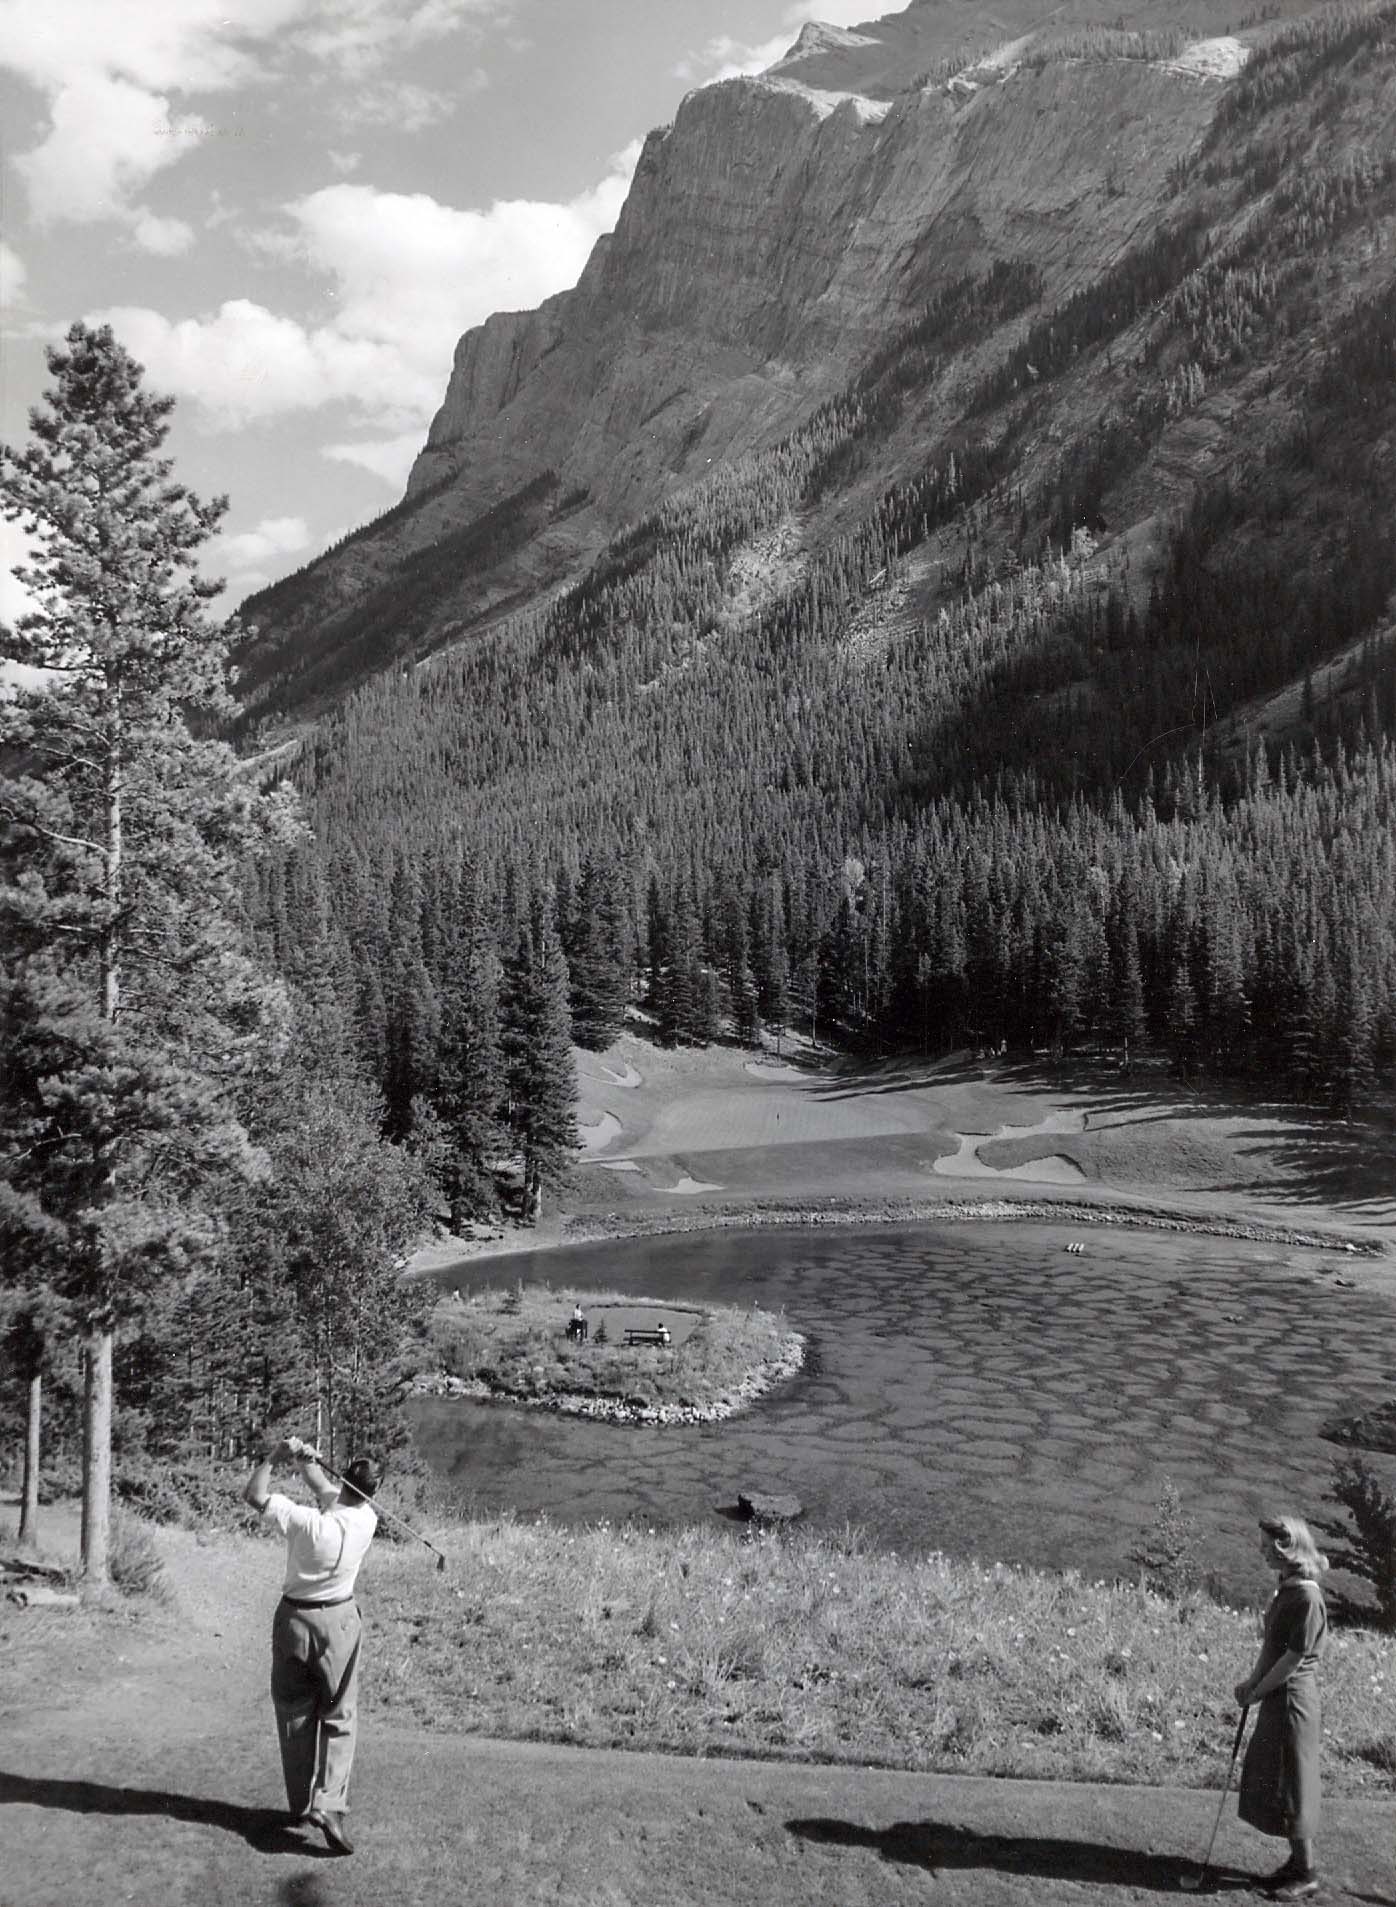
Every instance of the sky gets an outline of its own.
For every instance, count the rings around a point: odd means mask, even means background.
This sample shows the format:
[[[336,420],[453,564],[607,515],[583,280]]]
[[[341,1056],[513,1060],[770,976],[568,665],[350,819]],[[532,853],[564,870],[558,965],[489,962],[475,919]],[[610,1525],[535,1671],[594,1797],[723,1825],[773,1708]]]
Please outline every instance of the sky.
[[[43,354],[75,319],[108,324],[146,369],[148,387],[178,400],[169,442],[178,478],[203,495],[227,493],[231,504],[203,569],[228,581],[222,607],[300,566],[341,535],[396,502],[446,386],[456,339],[495,310],[525,309],[575,283],[597,237],[614,227],[645,132],[670,120],[689,89],[774,63],[811,18],[846,27],[896,8],[873,0],[0,0],[0,436],[16,444],[48,380]],[[24,607],[9,567],[23,557],[18,528],[0,522],[0,619]]]

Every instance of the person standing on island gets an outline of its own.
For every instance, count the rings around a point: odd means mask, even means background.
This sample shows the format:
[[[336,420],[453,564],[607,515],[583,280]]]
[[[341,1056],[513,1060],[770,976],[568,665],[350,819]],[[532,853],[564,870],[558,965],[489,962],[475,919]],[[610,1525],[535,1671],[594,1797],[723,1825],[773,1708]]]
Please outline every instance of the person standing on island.
[[[1306,1523],[1294,1516],[1261,1519],[1262,1552],[1280,1580],[1267,1612],[1261,1649],[1249,1678],[1235,1686],[1235,1698],[1244,1707],[1259,1704],[1257,1723],[1243,1763],[1238,1802],[1239,1818],[1264,1834],[1290,1839],[1290,1857],[1267,1883],[1276,1899],[1299,1900],[1318,1892],[1314,1844],[1319,1818],[1321,1717],[1317,1669],[1329,1622],[1319,1579],[1328,1565]]]
[[[381,1481],[380,1468],[371,1457],[358,1457],[347,1466],[342,1487],[331,1482],[311,1447],[293,1438],[278,1443],[255,1467],[244,1490],[243,1499],[286,1538],[286,1567],[283,1590],[273,1621],[271,1684],[288,1806],[293,1817],[319,1828],[332,1851],[348,1856],[354,1849],[343,1820],[348,1808],[348,1785],[355,1749],[361,1619],[354,1598],[355,1577],[376,1531],[377,1514],[370,1501]],[[309,1507],[269,1488],[273,1463],[293,1460],[316,1503]]]

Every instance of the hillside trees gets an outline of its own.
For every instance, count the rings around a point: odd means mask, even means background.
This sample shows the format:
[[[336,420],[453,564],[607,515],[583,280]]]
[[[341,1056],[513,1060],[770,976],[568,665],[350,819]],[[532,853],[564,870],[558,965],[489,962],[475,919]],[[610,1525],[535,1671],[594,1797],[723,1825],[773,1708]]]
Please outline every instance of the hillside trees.
[[[421,872],[463,850],[557,895],[576,1036],[603,1045],[626,996],[647,997],[669,1039],[710,1038],[718,989],[727,1026],[744,1040],[793,1020],[875,1046],[1156,1044],[1177,1066],[1280,1084],[1346,1111],[1390,1077],[1396,1046],[1390,736],[1396,729],[1396,520],[1383,470],[1396,420],[1389,225],[1396,171],[1372,129],[1388,122],[1391,6],[1276,32],[1221,100],[1213,136],[1174,171],[1175,206],[1050,309],[1034,268],[1011,258],[947,284],[789,433],[665,496],[566,588],[416,670],[383,676],[348,699],[320,729],[304,774],[327,862],[358,869],[335,928],[361,947],[361,1048],[372,1077],[385,1082],[393,979],[386,928],[359,935],[404,860]],[[1150,471],[1186,469],[1223,414],[1234,426],[1151,553],[1115,531],[1157,507]],[[597,868],[623,869],[619,924],[589,899]],[[520,906],[506,896],[493,945],[511,962]],[[440,999],[449,983],[423,937],[424,968]]]
[[[36,557],[20,574],[36,606],[3,636],[0,655],[50,671],[45,686],[0,703],[0,855],[5,1095],[0,1121],[0,1159],[18,1262],[42,1267],[42,1282],[68,1307],[85,1346],[82,1565],[90,1581],[106,1579],[111,1467],[113,1343],[162,1289],[194,1272],[213,1248],[217,1197],[265,1168],[233,1106],[234,1087],[255,1052],[277,1036],[280,989],[262,979],[242,950],[237,925],[237,863],[279,806],[250,792],[226,748],[191,734],[190,722],[224,712],[223,641],[205,609],[217,587],[194,574],[195,556],[223,513],[171,481],[171,462],[160,454],[173,401],[146,393],[140,369],[109,332],[76,324],[48,357],[54,384],[31,418],[32,442],[0,450],[0,504],[33,542]]]

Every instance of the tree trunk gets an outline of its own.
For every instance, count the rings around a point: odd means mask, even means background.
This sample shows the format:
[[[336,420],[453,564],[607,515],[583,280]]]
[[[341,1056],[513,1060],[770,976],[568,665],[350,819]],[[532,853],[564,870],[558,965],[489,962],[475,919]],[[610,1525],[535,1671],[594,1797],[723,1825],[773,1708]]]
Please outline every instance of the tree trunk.
[[[85,1363],[83,1430],[83,1485],[80,1559],[82,1576],[95,1586],[107,1584],[110,1517],[113,1331],[110,1323],[90,1328]],[[99,945],[102,1018],[114,1025],[121,1007],[120,906],[122,896],[124,731],[119,682],[109,666],[107,684],[110,705],[104,762],[104,899],[108,910]],[[111,1197],[111,1161],[99,1155],[93,1162],[99,1203]]]
[[[83,1487],[81,1533],[81,1571],[87,1582],[99,1586],[107,1584],[110,1519],[113,1332],[110,1328],[94,1328],[88,1340],[84,1392],[83,1441]]]
[[[42,1373],[36,1370],[30,1379],[21,1496],[21,1509],[18,1539],[20,1546],[36,1546],[38,1539],[38,1484],[41,1449],[42,1392]]]

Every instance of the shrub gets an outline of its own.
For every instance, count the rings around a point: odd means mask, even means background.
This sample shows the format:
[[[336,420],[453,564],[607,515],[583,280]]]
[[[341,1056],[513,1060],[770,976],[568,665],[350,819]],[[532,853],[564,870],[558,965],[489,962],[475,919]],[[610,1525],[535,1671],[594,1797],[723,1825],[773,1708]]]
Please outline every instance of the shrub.
[[[150,1462],[122,1465],[113,1483],[117,1500],[146,1522],[192,1529],[227,1529],[239,1526],[244,1519],[240,1494],[245,1476],[242,1470],[197,1463],[169,1465]]]
[[[1340,1605],[1345,1613],[1387,1633],[1396,1633],[1396,1501],[1386,1493],[1370,1465],[1359,1455],[1334,1460],[1330,1498],[1344,1510],[1350,1522],[1315,1518],[1316,1527],[1334,1542],[1329,1551],[1330,1564],[1372,1585],[1376,1599],[1375,1611],[1368,1605]]]
[[[1185,1512],[1180,1495],[1170,1476],[1164,1476],[1154,1520],[1142,1543],[1130,1552],[1130,1559],[1139,1566],[1142,1577],[1160,1594],[1172,1601],[1180,1601],[1195,1593],[1201,1584],[1202,1572],[1198,1559],[1196,1526]]]
[[[112,1519],[108,1558],[110,1578],[121,1594],[130,1597],[153,1594],[163,1599],[168,1593],[168,1583],[163,1562],[149,1528],[134,1516],[118,1515]]]

